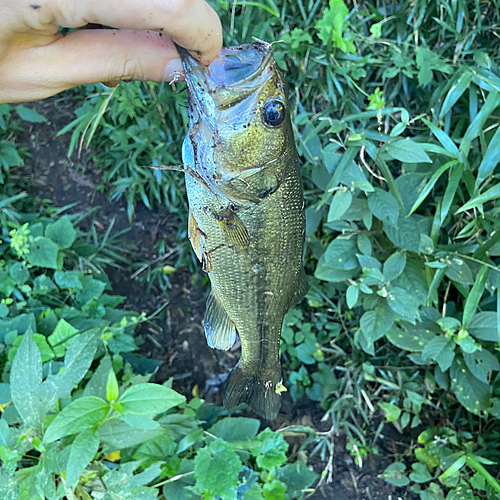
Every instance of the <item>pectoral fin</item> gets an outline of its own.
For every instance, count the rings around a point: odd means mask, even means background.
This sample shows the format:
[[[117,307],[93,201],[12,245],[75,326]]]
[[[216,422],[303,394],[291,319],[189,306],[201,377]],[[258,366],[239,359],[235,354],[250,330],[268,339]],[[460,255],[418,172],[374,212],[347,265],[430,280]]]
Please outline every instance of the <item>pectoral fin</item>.
[[[223,350],[229,350],[233,345],[236,339],[236,334],[237,334],[235,326],[219,302],[212,289],[207,300],[206,311],[204,319],[204,326],[207,342],[210,347]]]
[[[247,229],[241,220],[235,212],[229,208],[227,208],[222,211],[214,213],[214,215],[219,225],[229,244],[239,249],[246,249],[249,244],[249,237]]]
[[[203,261],[203,257],[206,237],[205,233],[200,229],[196,220],[190,209],[189,209],[188,235],[190,241],[197,257],[199,261]]]

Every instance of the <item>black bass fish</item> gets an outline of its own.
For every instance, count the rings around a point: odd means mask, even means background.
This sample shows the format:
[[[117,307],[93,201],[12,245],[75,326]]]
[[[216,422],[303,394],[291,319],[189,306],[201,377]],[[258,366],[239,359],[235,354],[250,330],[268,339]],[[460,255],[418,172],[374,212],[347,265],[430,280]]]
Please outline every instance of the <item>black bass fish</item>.
[[[197,256],[211,280],[211,292],[207,301],[204,328],[209,346],[224,350],[231,348],[238,334],[241,340],[242,352],[239,362],[229,375],[223,403],[228,409],[245,401],[253,411],[267,419],[275,419],[280,406],[280,392],[286,390],[282,383],[279,353],[282,322],[287,311],[302,299],[309,287],[302,263],[305,222],[304,203],[299,163],[290,119],[284,78],[280,73],[272,55],[271,44],[259,41],[255,43],[222,49],[218,58],[207,68],[199,64],[186,50],[179,48],[188,88],[189,131],[183,144],[183,160],[190,211],[189,220],[189,238]]]

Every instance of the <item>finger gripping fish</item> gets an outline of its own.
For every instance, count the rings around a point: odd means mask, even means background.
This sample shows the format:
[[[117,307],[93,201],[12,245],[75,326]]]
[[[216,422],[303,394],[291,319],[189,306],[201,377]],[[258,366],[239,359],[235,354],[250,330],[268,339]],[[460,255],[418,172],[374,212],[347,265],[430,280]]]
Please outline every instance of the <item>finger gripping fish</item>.
[[[183,144],[183,160],[190,211],[189,218],[189,238],[197,256],[211,280],[211,292],[208,298],[204,324],[207,341],[210,347],[226,350],[233,345],[238,334],[241,340],[242,352],[239,362],[229,375],[223,402],[228,409],[244,401],[258,414],[268,419],[276,418],[280,405],[280,392],[285,389],[282,383],[279,352],[282,323],[285,313],[303,298],[308,286],[302,263],[305,221],[303,196],[299,165],[289,113],[284,79],[276,65],[269,42],[260,42],[224,49],[208,68],[200,65],[186,50],[179,48],[188,88],[189,131]]]

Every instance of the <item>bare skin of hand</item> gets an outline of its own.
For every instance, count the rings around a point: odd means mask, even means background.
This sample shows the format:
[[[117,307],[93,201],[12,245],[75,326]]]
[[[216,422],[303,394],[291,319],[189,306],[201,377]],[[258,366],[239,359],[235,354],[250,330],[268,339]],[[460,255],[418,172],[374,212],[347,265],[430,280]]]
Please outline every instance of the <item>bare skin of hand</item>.
[[[0,103],[29,101],[44,98],[78,85],[100,82],[117,83],[122,80],[171,81],[182,69],[174,42],[188,49],[202,63],[208,65],[219,53],[222,43],[222,31],[219,17],[204,0],[0,0],[1,29],[0,34]],[[117,29],[85,29],[72,31],[62,36],[58,27],[79,28],[90,24],[100,25]]]

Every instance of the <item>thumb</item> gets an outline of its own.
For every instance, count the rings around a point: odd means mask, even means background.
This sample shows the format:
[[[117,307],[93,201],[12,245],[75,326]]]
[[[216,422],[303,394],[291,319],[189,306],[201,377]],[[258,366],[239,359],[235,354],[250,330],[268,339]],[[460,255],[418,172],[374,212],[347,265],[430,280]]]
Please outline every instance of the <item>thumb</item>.
[[[153,31],[144,31],[100,29],[75,31],[56,39],[53,43],[36,47],[20,48],[9,51],[8,58],[1,61],[0,71],[3,75],[0,87],[0,104],[8,96],[9,102],[28,101],[47,97],[69,88],[79,85],[100,82],[114,82],[135,80],[170,81],[178,74],[182,74],[182,66],[173,42],[169,37]]]

